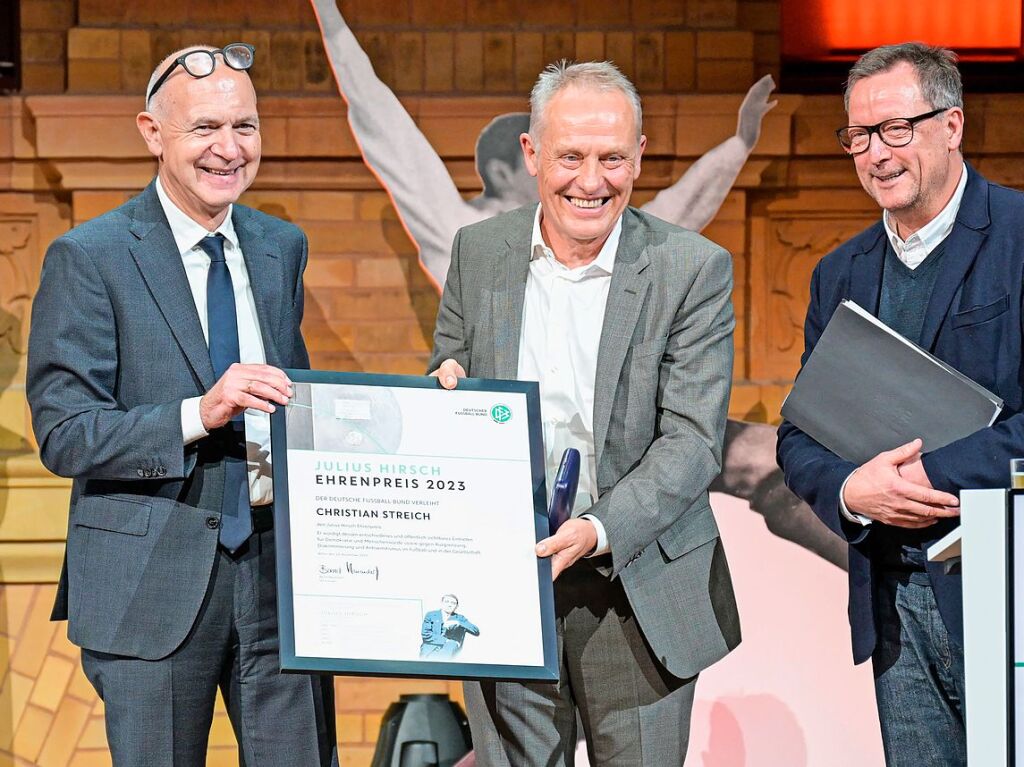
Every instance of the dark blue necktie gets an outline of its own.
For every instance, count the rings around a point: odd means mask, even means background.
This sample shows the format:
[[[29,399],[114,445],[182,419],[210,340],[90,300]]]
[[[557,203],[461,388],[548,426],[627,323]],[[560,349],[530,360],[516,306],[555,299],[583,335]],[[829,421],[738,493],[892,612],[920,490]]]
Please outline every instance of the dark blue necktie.
[[[218,380],[231,365],[240,361],[240,355],[235,300],[231,276],[225,259],[223,234],[216,234],[202,238],[198,245],[211,259],[207,280],[207,307],[209,352],[215,375]],[[231,552],[236,551],[252,533],[252,520],[249,493],[243,415],[238,415],[219,430],[224,443],[225,479],[219,540],[222,546]]]

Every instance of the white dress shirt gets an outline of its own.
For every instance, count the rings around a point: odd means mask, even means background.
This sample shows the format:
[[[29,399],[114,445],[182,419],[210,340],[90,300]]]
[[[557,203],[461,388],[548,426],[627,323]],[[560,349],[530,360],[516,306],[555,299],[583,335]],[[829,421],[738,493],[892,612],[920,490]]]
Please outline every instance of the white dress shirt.
[[[905,240],[899,236],[895,223],[890,221],[889,211],[883,211],[883,226],[896,255],[910,270],[916,269],[952,231],[962,200],[968,177],[966,166],[964,163],[957,187],[952,197],[936,217]],[[849,520],[864,525],[870,524],[872,520],[867,517],[850,511],[845,504],[844,495],[846,485],[855,472],[851,472],[841,485],[839,497],[841,514]]]
[[[905,240],[898,235],[895,223],[890,220],[889,211],[883,211],[883,225],[897,257],[911,270],[916,269],[925,259],[950,233],[955,223],[966,185],[968,176],[966,165],[963,165],[961,175],[956,189],[950,200],[938,215],[924,226]]]
[[[244,363],[264,364],[266,358],[254,300],[244,259],[233,225],[230,206],[227,215],[215,232],[209,232],[179,209],[167,195],[157,177],[156,190],[182,260],[204,336],[209,341],[206,287],[211,258],[197,245],[206,236],[219,233],[224,236],[224,252],[234,291],[238,329],[240,361]],[[250,498],[253,505],[264,505],[273,501],[271,468],[269,414],[247,409],[244,415]],[[187,445],[208,435],[200,416],[200,396],[184,400],[181,405],[183,444]]]
[[[564,450],[571,447],[578,449],[581,455],[580,481],[574,505],[575,510],[588,509],[597,500],[596,461],[593,426],[595,384],[599,344],[614,263],[622,228],[621,216],[594,261],[573,270],[560,263],[544,241],[540,226],[542,211],[538,204],[531,244],[531,256],[524,301],[517,373],[518,379],[539,381],[548,489],[548,496]],[[599,539],[593,555],[609,551],[604,526],[593,516],[583,515],[594,524]]]

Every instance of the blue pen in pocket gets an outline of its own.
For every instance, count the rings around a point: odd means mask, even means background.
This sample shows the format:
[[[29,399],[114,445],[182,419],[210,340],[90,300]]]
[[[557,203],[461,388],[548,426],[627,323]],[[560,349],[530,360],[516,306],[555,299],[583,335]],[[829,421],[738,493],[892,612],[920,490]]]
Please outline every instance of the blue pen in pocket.
[[[554,534],[563,523],[570,518],[574,505],[579,482],[580,464],[580,452],[573,448],[567,448],[563,454],[556,475],[552,489],[548,512],[550,534]]]

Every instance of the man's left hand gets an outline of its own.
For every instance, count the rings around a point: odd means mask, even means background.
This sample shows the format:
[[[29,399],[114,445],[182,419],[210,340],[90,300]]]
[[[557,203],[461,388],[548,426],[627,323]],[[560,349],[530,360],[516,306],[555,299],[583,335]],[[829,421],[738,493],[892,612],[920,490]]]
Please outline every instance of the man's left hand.
[[[552,573],[552,580],[556,580],[561,573],[582,557],[592,552],[597,544],[597,532],[591,521],[576,518],[568,520],[560,526],[555,534],[539,542],[535,550],[538,557],[551,557]]]

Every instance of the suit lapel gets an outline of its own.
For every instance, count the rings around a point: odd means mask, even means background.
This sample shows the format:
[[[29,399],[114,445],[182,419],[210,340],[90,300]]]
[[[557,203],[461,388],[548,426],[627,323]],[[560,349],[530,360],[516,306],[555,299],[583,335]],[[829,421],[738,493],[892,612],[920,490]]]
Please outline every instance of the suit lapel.
[[[279,324],[282,314],[281,307],[282,287],[285,283],[281,268],[281,260],[274,242],[265,236],[264,230],[248,208],[236,204],[233,208],[233,223],[240,243],[257,312],[267,364],[282,367],[284,358],[278,346]]]
[[[596,373],[594,409],[594,437],[597,465],[600,463],[609,423],[612,406],[626,353],[632,340],[650,284],[650,277],[645,271],[649,263],[646,238],[628,207],[623,216],[623,229],[616,255],[606,307],[599,348]]]
[[[879,233],[873,242],[868,242],[867,249],[854,256],[851,266],[849,298],[872,315],[877,315],[879,307],[881,283],[887,242],[883,225],[878,224]]]
[[[215,382],[215,376],[190,287],[178,249],[160,205],[155,187],[152,183],[137,199],[130,231],[137,239],[129,249],[160,311],[175,337],[195,375],[207,391]]]
[[[941,325],[958,290],[971,268],[986,237],[985,230],[989,224],[987,183],[980,179],[972,168],[968,168],[968,180],[953,229],[944,242],[943,262],[939,266],[937,278],[926,310],[920,345],[927,350],[932,348]]]
[[[515,223],[506,241],[507,251],[504,259],[504,268],[495,269],[495,280],[492,295],[492,308],[494,347],[494,375],[500,379],[516,379],[518,371],[519,346],[526,286],[530,260],[530,246],[532,238],[532,227],[529,223],[535,213],[536,207],[529,207],[529,218]]]

